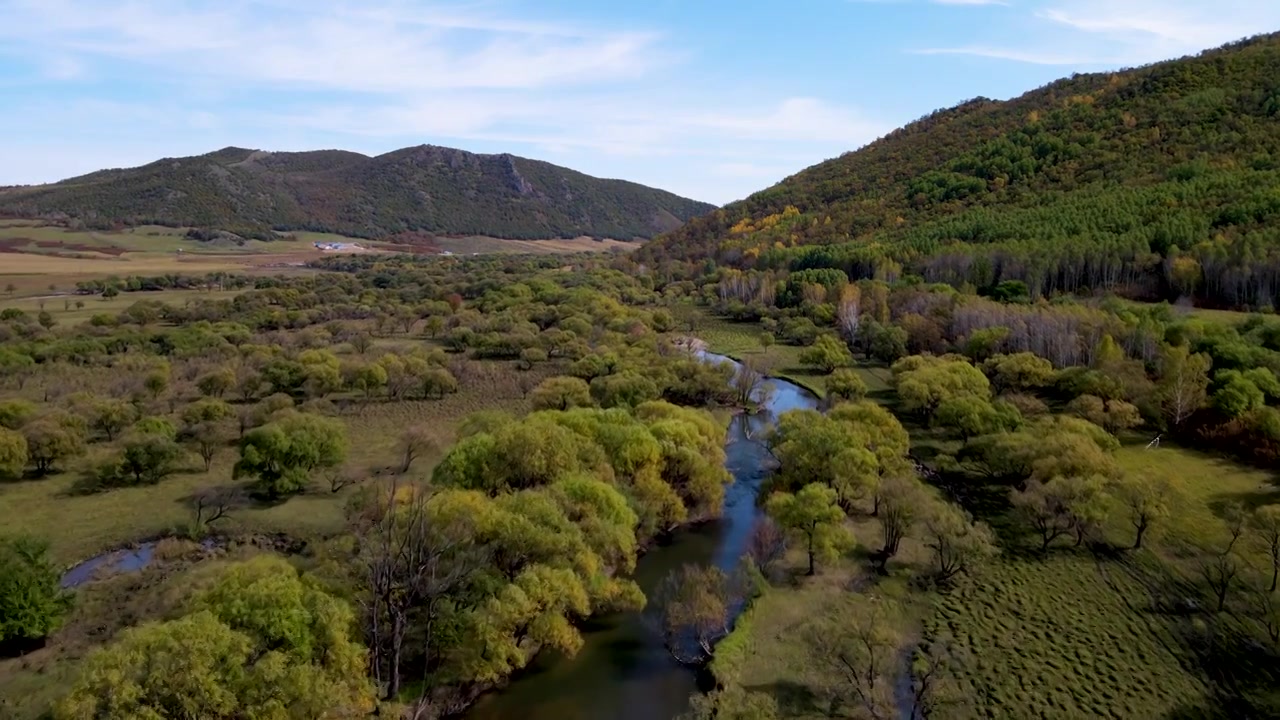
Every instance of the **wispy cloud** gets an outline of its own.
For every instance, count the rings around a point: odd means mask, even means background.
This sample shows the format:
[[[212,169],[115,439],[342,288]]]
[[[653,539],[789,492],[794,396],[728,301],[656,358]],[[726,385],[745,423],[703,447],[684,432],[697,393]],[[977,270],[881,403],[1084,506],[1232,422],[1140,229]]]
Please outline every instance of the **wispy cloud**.
[[[1016,44],[977,43],[915,50],[917,54],[966,55],[1045,65],[1137,65],[1192,53],[1251,35],[1263,29],[1280,29],[1280,3],[1272,0],[1091,0],[1042,0],[1018,5],[1018,9],[1026,12],[1024,42]],[[970,2],[974,0],[949,0],[953,2]]]
[[[726,99],[672,82],[688,58],[660,29],[621,24],[606,26],[523,15],[507,0],[452,4],[443,0],[125,0],[0,0],[0,56],[48,58],[41,74],[49,81],[71,80],[91,68],[103,81],[65,107],[10,105],[0,128],[35,136],[58,132],[70,142],[96,143],[113,128],[186,139],[192,153],[225,143],[280,149],[341,146],[372,153],[422,141],[518,151],[589,170],[606,166],[601,157],[627,158],[629,168],[662,157],[696,169],[661,178],[656,170],[637,169],[638,177],[702,199],[728,201],[760,187],[760,174],[722,172],[725,167],[781,168],[778,177],[873,139],[891,127],[826,100],[760,91]],[[0,182],[47,180],[67,164],[61,159]],[[139,101],[103,101],[116,86],[143,97]],[[137,149],[137,164],[155,158],[162,146],[158,139],[154,156]],[[0,156],[20,140],[0,140]]]

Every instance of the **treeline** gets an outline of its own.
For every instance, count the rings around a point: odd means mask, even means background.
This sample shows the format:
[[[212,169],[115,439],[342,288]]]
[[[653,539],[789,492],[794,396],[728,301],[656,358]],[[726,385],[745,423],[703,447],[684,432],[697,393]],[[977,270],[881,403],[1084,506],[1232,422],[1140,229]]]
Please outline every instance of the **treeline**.
[[[1074,76],[1005,103],[975,101],[915,123],[863,149],[809,169],[768,190],[695,221],[644,249],[640,256],[656,266],[710,259],[730,265],[782,269],[837,268],[854,278],[894,279],[903,274],[986,290],[1008,280],[1024,281],[1033,297],[1105,289],[1147,299],[1194,298],[1208,305],[1263,308],[1276,306],[1276,233],[1279,148],[1274,127],[1280,115],[1280,92],[1273,80],[1280,68],[1280,40],[1272,34],[1189,58],[1118,73]]]

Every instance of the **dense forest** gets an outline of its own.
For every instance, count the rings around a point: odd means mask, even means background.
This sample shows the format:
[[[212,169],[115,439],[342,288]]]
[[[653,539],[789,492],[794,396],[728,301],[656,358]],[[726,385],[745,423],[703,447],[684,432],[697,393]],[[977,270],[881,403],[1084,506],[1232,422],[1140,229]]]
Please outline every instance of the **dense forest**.
[[[713,206],[626,181],[598,179],[544,162],[507,155],[482,155],[436,146],[419,146],[372,157],[341,151],[276,153],[230,147],[198,157],[164,159],[138,168],[101,171],[53,184],[0,190],[0,215],[32,218],[73,219],[93,228],[153,224],[229,232],[269,240],[276,231],[309,230],[375,239],[412,231],[519,239],[571,238],[581,236],[626,240],[645,239],[678,227],[689,218],[712,210]]]
[[[812,167],[746,199],[701,217],[646,248],[643,257],[654,263],[711,259],[734,266],[781,270],[839,269],[852,278],[895,279],[905,273],[985,292],[1010,279],[1025,283],[1032,297],[1104,289],[1143,299],[1191,299],[1212,306],[1274,308],[1280,295],[1280,234],[1280,36],[1268,34],[1191,57],[1126,71],[1073,76],[1006,102],[978,99],[931,115],[857,151]]]

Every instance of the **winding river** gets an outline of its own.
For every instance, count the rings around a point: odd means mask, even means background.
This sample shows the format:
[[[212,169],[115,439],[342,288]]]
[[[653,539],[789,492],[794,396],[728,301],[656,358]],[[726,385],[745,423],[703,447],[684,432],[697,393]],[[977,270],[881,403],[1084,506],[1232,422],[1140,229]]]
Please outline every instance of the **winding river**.
[[[584,647],[572,659],[553,652],[539,654],[534,663],[504,690],[485,696],[464,716],[469,720],[670,720],[688,709],[691,695],[698,690],[696,674],[671,660],[656,633],[646,626],[639,613],[625,613],[594,620],[584,628]],[[736,417],[729,431],[726,466],[735,480],[727,490],[723,516],[715,522],[677,533],[668,543],[652,549],[638,562],[635,579],[646,594],[654,590],[668,572],[687,563],[712,563],[730,570],[744,553],[750,530],[759,513],[755,500],[762,482],[768,473],[769,453],[758,437],[775,416],[790,410],[818,407],[818,398],[806,389],[787,381],[772,379],[773,391],[762,414]],[[703,353],[707,361],[737,363],[723,356]]]

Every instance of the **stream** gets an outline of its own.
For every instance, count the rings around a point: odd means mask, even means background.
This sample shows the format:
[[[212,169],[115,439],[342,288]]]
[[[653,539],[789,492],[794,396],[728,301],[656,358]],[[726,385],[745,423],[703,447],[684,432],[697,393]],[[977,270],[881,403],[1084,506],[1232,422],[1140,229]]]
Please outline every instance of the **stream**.
[[[691,696],[699,690],[696,673],[671,659],[657,634],[643,623],[641,613],[623,613],[591,620],[583,629],[584,646],[572,659],[555,652],[540,653],[526,670],[501,691],[483,696],[465,716],[469,720],[671,720],[688,709]],[[803,387],[780,379],[771,379],[772,393],[760,414],[736,416],[730,428],[726,448],[726,466],[735,480],[727,489],[722,518],[675,534],[668,542],[653,548],[639,560],[634,578],[646,595],[652,592],[669,572],[688,563],[713,564],[730,571],[744,553],[751,528],[760,513],[755,500],[763,480],[768,476],[770,456],[759,436],[784,411],[818,408],[818,398]],[[702,352],[707,361],[738,364],[723,356]]]

